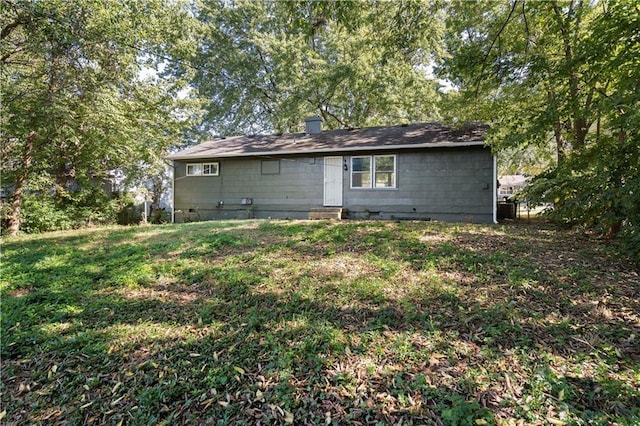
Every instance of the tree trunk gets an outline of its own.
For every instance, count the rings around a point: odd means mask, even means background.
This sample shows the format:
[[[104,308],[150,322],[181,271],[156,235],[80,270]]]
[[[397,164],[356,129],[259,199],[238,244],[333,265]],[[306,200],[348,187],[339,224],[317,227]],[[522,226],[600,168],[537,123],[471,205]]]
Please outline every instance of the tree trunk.
[[[162,211],[160,207],[160,203],[163,191],[163,175],[153,177],[152,182],[152,189],[151,194],[152,198],[151,203],[150,222],[156,224],[160,224],[162,217]]]
[[[588,127],[586,123],[586,119],[582,116],[578,117],[576,116],[574,119],[574,127],[575,149],[578,151],[584,151],[586,137],[588,133]]]
[[[559,26],[564,47],[564,58],[568,71],[568,82],[571,111],[571,116],[573,124],[572,128],[568,128],[573,134],[572,146],[571,147],[572,152],[582,152],[584,148],[586,136],[588,132],[587,120],[584,116],[585,113],[580,106],[579,94],[580,94],[578,75],[574,69],[573,45],[570,32],[569,18],[574,12],[574,3],[570,3],[566,22],[563,18],[562,12],[557,2],[552,5]],[[577,9],[575,21],[575,28],[574,32],[577,32],[581,23],[581,19],[582,0],[576,6]]]
[[[563,135],[562,137],[561,124],[557,122],[553,124],[553,128],[556,144],[557,162],[558,166],[562,165],[565,157],[565,141]]]
[[[9,217],[9,225],[8,227],[9,235],[15,236],[18,232],[21,224],[21,210],[24,192],[24,188],[27,182],[31,167],[33,146],[36,135],[36,131],[31,131],[27,137],[26,143],[24,149],[22,161],[22,168],[16,182],[12,198],[11,209]]]

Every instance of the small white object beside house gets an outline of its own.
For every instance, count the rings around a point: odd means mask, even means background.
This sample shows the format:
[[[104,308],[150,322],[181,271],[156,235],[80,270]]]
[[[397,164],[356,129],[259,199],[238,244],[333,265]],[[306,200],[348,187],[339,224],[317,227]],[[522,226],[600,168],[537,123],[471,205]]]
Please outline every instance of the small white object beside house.
[[[498,197],[498,201],[504,201],[507,199],[511,199],[512,196],[525,187],[528,182],[528,178],[523,175],[505,175],[499,177]]]

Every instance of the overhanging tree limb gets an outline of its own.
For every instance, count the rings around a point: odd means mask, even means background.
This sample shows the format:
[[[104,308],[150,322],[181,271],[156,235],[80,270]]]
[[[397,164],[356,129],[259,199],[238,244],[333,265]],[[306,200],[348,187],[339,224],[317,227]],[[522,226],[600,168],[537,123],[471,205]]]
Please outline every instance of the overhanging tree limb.
[[[506,27],[510,21],[518,4],[518,0],[514,0],[509,13],[507,17],[491,42],[488,49],[483,58],[481,62],[481,67],[480,74],[477,80],[475,93],[475,97],[477,97],[479,92],[480,84],[484,77],[484,72],[487,64],[487,60],[495,44]]]

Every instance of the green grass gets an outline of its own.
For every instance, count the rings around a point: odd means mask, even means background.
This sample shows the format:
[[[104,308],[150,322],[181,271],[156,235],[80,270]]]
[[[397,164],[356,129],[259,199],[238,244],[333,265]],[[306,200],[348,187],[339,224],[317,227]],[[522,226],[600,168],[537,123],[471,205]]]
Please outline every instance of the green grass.
[[[117,227],[11,238],[2,243],[2,343],[1,420],[8,424],[285,424],[502,424],[639,424],[640,420],[640,283],[637,266],[616,255],[610,246],[576,233],[541,225],[490,226],[412,222],[230,221],[130,228]]]

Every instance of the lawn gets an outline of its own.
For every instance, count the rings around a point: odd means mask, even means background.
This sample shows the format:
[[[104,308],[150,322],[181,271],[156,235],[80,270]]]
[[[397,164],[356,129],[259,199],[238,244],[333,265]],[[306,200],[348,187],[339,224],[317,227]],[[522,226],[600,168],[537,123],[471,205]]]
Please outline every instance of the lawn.
[[[614,247],[594,238],[542,224],[495,226],[422,222],[228,221],[124,228],[117,227],[5,239],[2,245],[2,342],[1,421],[8,424],[363,424],[506,425],[533,424],[640,424],[640,278],[637,266],[615,253]]]

